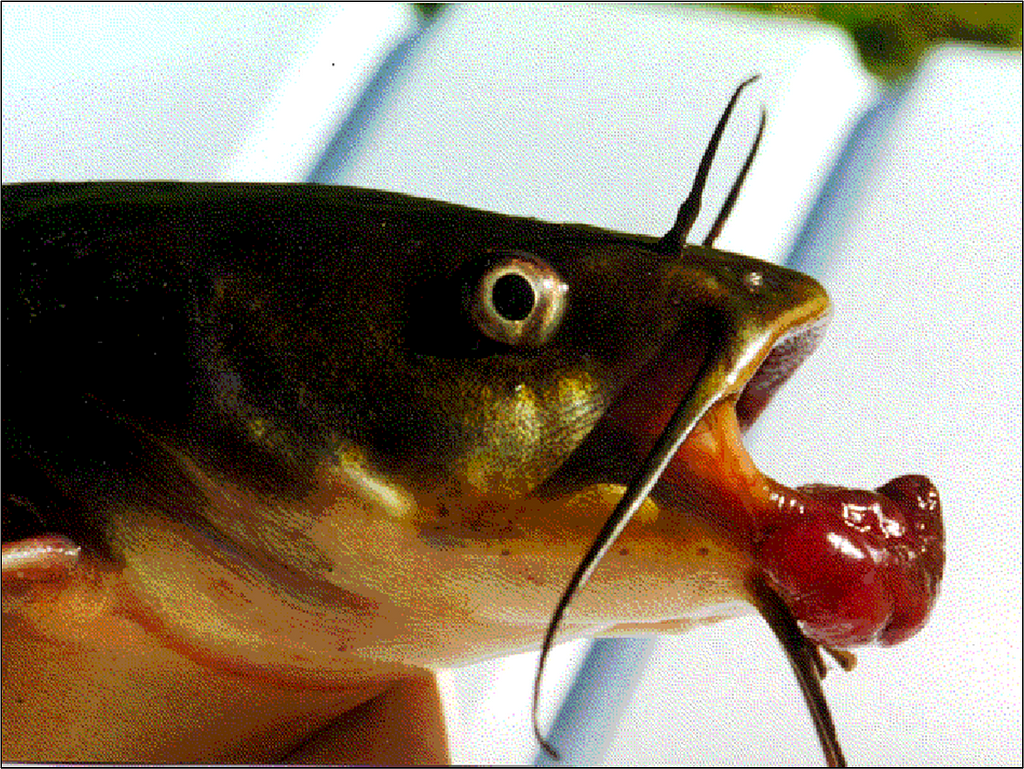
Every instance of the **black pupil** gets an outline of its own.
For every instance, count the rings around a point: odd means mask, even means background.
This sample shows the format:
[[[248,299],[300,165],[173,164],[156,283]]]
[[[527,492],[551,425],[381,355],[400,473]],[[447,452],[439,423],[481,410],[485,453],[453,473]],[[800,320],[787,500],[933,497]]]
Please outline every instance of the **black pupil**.
[[[510,321],[519,321],[525,319],[533,309],[535,302],[535,297],[532,285],[525,277],[515,274],[507,274],[500,277],[493,286],[492,301],[495,310],[504,319]]]

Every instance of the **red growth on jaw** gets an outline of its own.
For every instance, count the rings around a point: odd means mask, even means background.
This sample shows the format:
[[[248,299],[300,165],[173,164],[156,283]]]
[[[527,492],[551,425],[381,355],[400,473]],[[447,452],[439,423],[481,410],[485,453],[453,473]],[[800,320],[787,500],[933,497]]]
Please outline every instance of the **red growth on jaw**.
[[[944,539],[939,496],[933,484],[924,476],[910,475],[896,478],[872,492],[815,484],[794,490],[787,504],[789,515],[779,517],[756,537],[757,560],[810,639],[829,646],[842,647],[875,642],[885,645],[897,644],[917,632],[924,624],[938,593],[944,562]]]

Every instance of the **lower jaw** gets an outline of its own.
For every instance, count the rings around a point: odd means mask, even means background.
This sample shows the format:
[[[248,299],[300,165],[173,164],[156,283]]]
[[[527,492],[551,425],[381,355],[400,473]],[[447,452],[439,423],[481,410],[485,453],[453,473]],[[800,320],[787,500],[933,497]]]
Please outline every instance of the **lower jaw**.
[[[772,521],[785,513],[797,493],[760,472],[744,447],[735,409],[735,401],[729,400],[721,401],[710,408],[677,452],[656,486],[654,496],[671,506],[687,510],[712,527],[721,530],[739,549],[750,552],[759,532],[770,526]]]

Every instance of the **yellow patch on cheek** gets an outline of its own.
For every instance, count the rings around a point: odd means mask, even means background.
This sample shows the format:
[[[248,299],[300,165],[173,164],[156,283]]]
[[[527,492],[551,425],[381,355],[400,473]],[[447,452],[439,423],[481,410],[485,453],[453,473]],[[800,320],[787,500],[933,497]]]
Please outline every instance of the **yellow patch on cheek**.
[[[533,467],[533,458],[543,441],[543,420],[535,391],[528,384],[520,383],[506,396],[500,397],[484,385],[475,397],[480,409],[464,418],[464,426],[473,432],[474,440],[466,455],[459,464],[462,477],[478,494],[492,492],[509,497],[524,493],[536,481],[523,469]]]
[[[596,383],[592,375],[585,371],[577,369],[558,378],[556,396],[561,403],[571,403],[587,401],[591,400],[596,389]]]
[[[567,372],[553,381],[538,385],[521,383],[512,389],[510,396],[491,405],[488,410],[481,441],[470,457],[467,478],[474,487],[482,491],[498,492],[508,497],[525,497],[537,485],[551,475],[582,438],[593,422],[587,417],[595,414],[598,405],[597,383],[589,373],[578,370]]]
[[[564,508],[569,518],[576,519],[604,521],[617,504],[624,492],[623,486],[612,484],[594,484],[564,499]],[[649,498],[645,498],[632,520],[642,525],[650,525],[656,522],[660,513],[660,507]]]

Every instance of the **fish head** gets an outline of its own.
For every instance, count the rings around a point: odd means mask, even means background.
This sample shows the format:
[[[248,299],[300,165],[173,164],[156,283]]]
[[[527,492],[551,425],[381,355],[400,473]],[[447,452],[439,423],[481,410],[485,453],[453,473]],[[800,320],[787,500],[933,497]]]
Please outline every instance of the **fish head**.
[[[167,516],[168,503],[120,505],[107,537],[132,576],[146,606],[158,605],[171,635],[193,636],[191,648],[225,647],[217,622],[172,598],[181,594],[211,594],[225,569],[262,611],[258,621],[234,612],[231,623],[256,624],[262,636],[289,638],[298,624],[333,653],[424,665],[451,664],[536,646],[565,582],[674,410],[684,400],[702,413],[720,402],[749,422],[818,337],[828,313],[828,297],[813,279],[767,263],[698,246],[667,254],[655,238],[522,219],[370,191],[294,188],[263,215],[265,231],[255,243],[240,229],[214,237],[218,221],[200,237],[208,249],[203,287],[192,295],[193,406],[183,428],[163,438],[164,449],[195,490]],[[719,488],[687,492],[701,477],[689,470],[653,493],[574,608],[567,627],[571,635],[678,629],[743,610],[751,555],[730,530],[739,523],[716,512]],[[320,618],[315,632],[303,621],[270,607],[280,602]],[[767,384],[753,375],[762,368],[774,378]],[[216,656],[236,657],[237,649],[222,648]],[[712,475],[718,458],[701,460]]]
[[[379,372],[362,390],[388,394],[361,442],[344,441],[327,476],[376,505],[379,518],[403,533],[393,546],[405,555],[417,590],[449,601],[436,617],[462,616],[458,630],[447,626],[439,636],[437,654],[460,649],[455,636],[466,633],[465,650],[506,651],[534,646],[561,589],[674,410],[684,399],[702,412],[721,402],[723,414],[738,409],[747,425],[800,358],[812,349],[829,311],[827,296],[813,280],[782,268],[699,247],[674,257],[658,252],[654,241],[561,226],[503,246],[469,248],[452,270],[430,276],[407,294],[411,307],[392,328],[399,368]],[[741,609],[752,554],[735,542],[742,513],[719,511],[721,489],[688,469],[653,494],[573,607],[569,628],[575,635],[642,627],[678,629]],[[511,276],[533,297],[533,315],[515,321],[501,316],[500,280]],[[323,517],[316,526],[323,551],[348,550],[358,534],[337,535]],[[712,452],[697,463],[710,477],[733,467]],[[774,349],[770,384],[753,377]],[[519,324],[539,323],[521,336]],[[339,510],[346,531],[351,517]],[[743,452],[734,463],[750,463]]]

